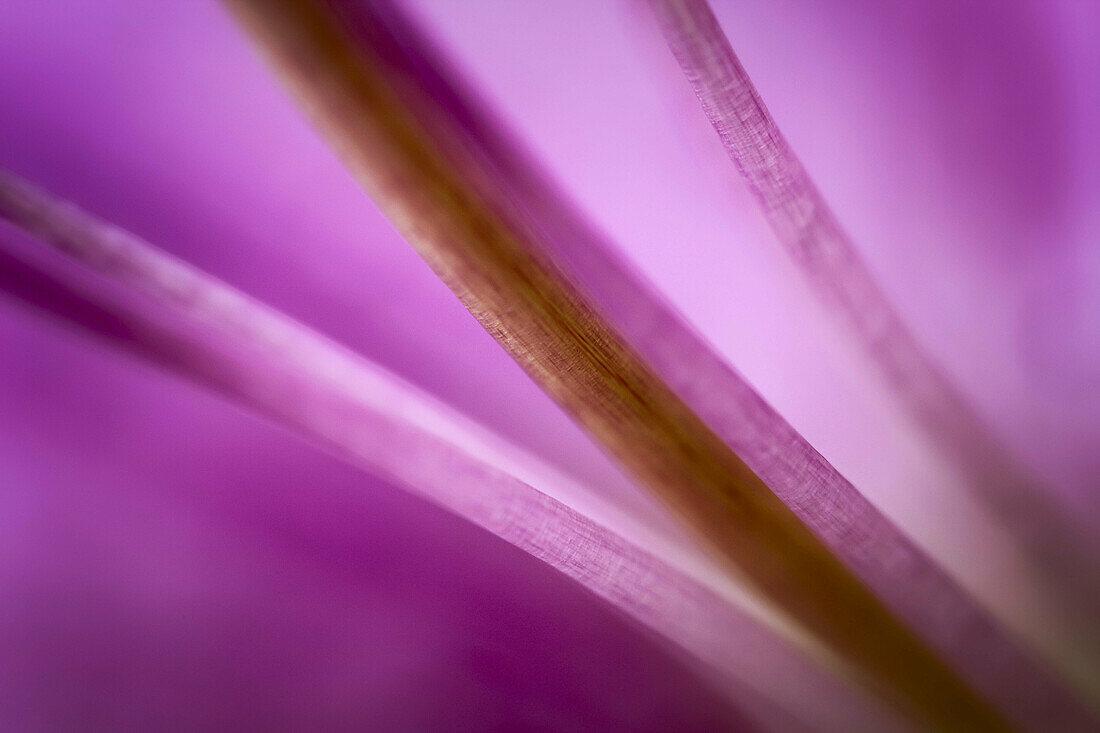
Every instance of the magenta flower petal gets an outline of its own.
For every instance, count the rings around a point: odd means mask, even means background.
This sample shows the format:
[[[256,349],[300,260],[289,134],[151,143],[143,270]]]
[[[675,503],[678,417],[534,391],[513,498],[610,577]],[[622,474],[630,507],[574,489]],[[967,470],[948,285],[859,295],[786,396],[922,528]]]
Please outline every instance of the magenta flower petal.
[[[793,523],[787,533],[786,516],[748,481],[725,506],[707,503],[744,478],[743,467],[714,443],[713,436],[668,395],[614,331],[608,330],[583,294],[572,291],[583,278],[571,278],[551,241],[564,230],[574,237],[577,231],[569,218],[562,225],[545,216],[545,197],[531,196],[532,182],[516,172],[525,166],[507,160],[508,143],[436,72],[431,53],[420,52],[416,35],[387,4],[341,7],[309,2],[268,5],[235,3],[346,159],[426,259],[479,319],[530,373],[644,483],[681,511],[708,542],[770,597],[847,656],[887,677],[905,695],[914,695],[933,717],[978,710],[936,686],[938,672],[919,673],[921,683],[907,689],[906,674],[875,656],[895,640],[911,662],[923,657],[901,637],[867,623],[859,636],[842,631],[845,622],[829,620],[833,610],[862,603],[838,573],[829,600],[808,601],[816,578],[828,576],[827,563],[791,585],[799,570],[814,565],[813,541],[803,546]],[[695,446],[688,461],[677,436],[690,436]],[[772,574],[771,567],[780,556],[792,574]],[[726,514],[730,505],[752,507],[743,514]],[[964,599],[944,578],[943,593]],[[941,596],[924,596],[935,609]],[[865,655],[867,643],[880,651]],[[899,534],[896,546],[909,548]],[[863,612],[845,610],[837,618]],[[944,643],[942,653],[957,652]]]
[[[750,579],[731,576],[643,490],[654,474],[628,480],[508,358],[366,202],[212,3],[152,7],[127,0],[49,4],[14,1],[0,27],[2,164],[104,216],[102,222],[7,175],[3,178],[0,289],[50,315],[46,321],[15,307],[0,314],[8,344],[0,451],[9,473],[0,583],[14,602],[0,620],[6,651],[0,694],[13,728],[143,727],[168,721],[187,727],[442,727],[880,729],[903,725],[862,689],[886,694],[906,673],[849,673],[824,647],[853,649],[814,621],[844,606],[844,592],[814,593],[824,572],[794,585],[749,563]],[[553,265],[541,294],[572,288],[597,327],[572,345],[616,359],[615,342],[634,355],[606,373],[655,395],[667,388],[705,428],[687,431],[701,459],[729,450],[921,640],[889,657],[923,664],[929,649],[951,669],[925,667],[933,686],[956,675],[1001,716],[1025,728],[1091,729],[1095,722],[1071,693],[1094,690],[1099,629],[1075,598],[1093,585],[1084,544],[1066,537],[1057,571],[1083,580],[1058,598],[1018,551],[1020,542],[963,497],[966,481],[942,455],[965,450],[933,429],[934,450],[845,340],[779,257],[756,205],[739,189],[644,7],[564,1],[551,6],[409,0],[400,13],[387,3],[325,1],[383,62],[385,83],[406,84],[390,114],[422,95],[404,132],[442,132],[457,186],[489,194],[488,233],[504,219],[529,234],[524,255]],[[1098,413],[1090,408],[1089,285],[1091,174],[1089,13],[1067,3],[886,8],[870,2],[828,12],[802,0],[714,5],[769,104],[867,259],[862,282],[877,280],[968,401],[1049,485],[1041,496],[1089,524]],[[576,363],[568,350],[550,354],[540,378],[560,400]],[[636,447],[595,435],[636,469],[639,451],[671,456],[640,422]],[[956,726],[964,713],[920,692],[908,713]],[[444,201],[397,222],[418,242],[451,206]],[[802,628],[773,604],[776,589],[817,602],[790,606],[817,630]],[[767,551],[780,560],[806,548],[797,532]],[[365,476],[285,434],[286,427],[375,477]],[[391,489],[389,481],[464,518],[461,523]],[[693,464],[661,461],[666,474],[695,481]],[[459,293],[477,309],[492,281]],[[885,295],[851,314],[877,321]],[[116,222],[166,248],[160,252],[104,222]],[[525,149],[532,145],[563,185],[551,181]],[[458,66],[471,71],[476,87],[456,82]],[[435,32],[441,54],[408,17]],[[529,301],[498,302],[521,316]],[[463,225],[434,230],[463,240]],[[144,360],[186,377],[167,379]],[[306,96],[327,83],[314,74]]]
[[[1074,600],[1092,616],[1100,614],[1100,566],[1086,530],[1060,511],[1045,487],[1005,450],[919,345],[861,259],[858,252],[778,128],[733,51],[705,0],[678,2],[653,1],[670,46],[730,156],[762,208],[776,236],[830,309],[850,328],[891,387],[892,394],[913,413],[937,447],[957,462],[970,481],[970,487],[999,514],[1020,542],[1041,563],[1043,579],[1052,581],[1053,591]]]
[[[289,319],[129,235],[0,171],[0,217],[49,244],[54,252],[10,234],[0,241],[0,285],[34,306],[273,419],[350,462],[434,502],[551,565],[689,653],[717,689],[762,726],[781,727],[830,720],[829,726],[877,726],[892,717],[827,675],[821,667],[760,618],[758,610],[745,612],[745,594],[723,580],[723,573],[676,538],[662,537],[545,465],[400,380]]]
[[[5,601],[0,616],[0,725],[7,730],[118,730],[122,729],[417,730],[447,726],[667,730],[754,729],[699,670],[580,587],[487,534],[305,445],[295,437],[227,403],[25,312],[4,296],[0,332],[21,350],[0,356],[0,459],[4,466],[0,585]]]

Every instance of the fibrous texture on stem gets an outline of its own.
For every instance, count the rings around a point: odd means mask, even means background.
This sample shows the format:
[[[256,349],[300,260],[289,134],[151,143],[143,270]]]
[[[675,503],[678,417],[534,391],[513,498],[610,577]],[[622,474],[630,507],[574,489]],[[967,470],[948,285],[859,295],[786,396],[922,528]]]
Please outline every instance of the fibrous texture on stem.
[[[538,179],[524,172],[524,160],[509,157],[510,145],[438,70],[401,17],[385,4],[341,5],[318,2],[233,3],[313,116],[388,215],[465,304],[531,375],[641,482],[677,510],[717,554],[754,589],[866,674],[863,679],[926,720],[997,728],[999,719],[956,675],[954,669],[1017,716],[1036,715],[1062,693],[1009,642],[961,592],[844,482],[658,301],[640,289],[584,226],[564,211]],[[598,294],[592,280],[606,279],[606,294]],[[930,640],[932,653],[908,627]],[[633,300],[630,313],[612,307]],[[697,407],[706,397],[719,406]]]
[[[831,674],[814,648],[805,648],[740,604],[741,596],[704,558],[681,550],[600,501],[584,488],[389,373],[288,318],[123,231],[0,171],[0,217],[34,238],[30,243],[0,230],[0,286],[44,311],[276,420],[353,464],[390,480],[476,524],[546,562],[683,649],[745,714],[763,727],[775,729],[819,725],[840,728],[858,721],[879,726],[893,717]]]
[[[1096,562],[1096,543],[1051,501],[1040,482],[1003,447],[917,341],[862,260],[857,249],[779,129],[719,25],[706,0],[650,0],[664,36],[724,146],[762,210],[777,239],[797,265],[821,299],[853,335],[889,386],[889,391],[913,416],[933,444],[961,470],[975,494],[993,509],[1038,566],[1038,575],[1087,619],[1100,614],[1100,569]]]

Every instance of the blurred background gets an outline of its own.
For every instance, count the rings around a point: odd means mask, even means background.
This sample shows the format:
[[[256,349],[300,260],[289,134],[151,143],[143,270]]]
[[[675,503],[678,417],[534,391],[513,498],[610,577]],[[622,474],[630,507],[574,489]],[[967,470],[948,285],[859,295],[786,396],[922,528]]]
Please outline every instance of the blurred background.
[[[699,730],[740,726],[741,714],[699,680],[678,652],[536,560],[397,488],[344,465],[277,427],[0,295],[0,722],[10,730],[233,727],[287,728],[440,727]],[[1100,123],[1100,5],[1088,1],[819,3],[802,0],[714,0],[715,13],[774,117],[916,335],[1015,454],[1048,483],[1052,500],[1096,529],[1100,511]],[[232,284],[383,365],[544,458],[637,516],[663,522],[663,512],[601,453],[498,347],[388,224],[300,113],[225,10],[214,2],[150,3],[137,0],[7,0],[0,18],[0,164]],[[701,111],[643,2],[403,2],[488,103],[626,256],[807,440],[1040,655],[1096,695],[1100,674],[1046,597],[1030,591],[1029,570],[1010,538],[897,406],[858,349],[828,317],[777,243]]]

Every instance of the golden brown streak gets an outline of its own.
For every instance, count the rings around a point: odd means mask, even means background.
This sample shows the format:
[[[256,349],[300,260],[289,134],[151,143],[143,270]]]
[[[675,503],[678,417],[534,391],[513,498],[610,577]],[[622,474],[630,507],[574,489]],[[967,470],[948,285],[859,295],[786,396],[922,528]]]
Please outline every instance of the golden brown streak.
[[[471,312],[548,393],[646,486],[680,513],[724,560],[751,580],[760,592],[804,625],[865,674],[865,681],[937,727],[1003,729],[1002,721],[888,611],[640,359],[539,252],[538,234],[509,202],[508,194],[457,131],[411,80],[387,73],[386,61],[367,46],[357,45],[327,8],[314,0],[228,0],[266,49],[315,120],[384,211]]]

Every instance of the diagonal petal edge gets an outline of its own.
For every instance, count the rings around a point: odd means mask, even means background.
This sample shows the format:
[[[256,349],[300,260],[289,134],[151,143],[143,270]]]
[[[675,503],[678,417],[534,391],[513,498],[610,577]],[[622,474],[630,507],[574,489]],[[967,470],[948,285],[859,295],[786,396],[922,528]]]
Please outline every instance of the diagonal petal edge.
[[[921,347],[861,259],[858,249],[841,225],[779,129],[727,39],[706,0],[648,0],[668,44],[723,145],[759,204],[777,239],[829,309],[856,338],[861,348],[890,386],[892,396],[903,405],[941,453],[961,469],[972,492],[999,516],[1041,570],[1042,581],[1066,599],[1067,605],[1082,607],[1085,622],[1100,615],[1100,567],[1096,563],[1097,545],[1079,525],[1048,497],[1042,484],[1004,448],[930,356]]]
[[[734,705],[766,730],[836,729],[897,727],[901,722],[833,674],[834,662],[822,667],[817,649],[804,647],[742,605],[740,597],[713,570],[587,496],[585,490],[396,377],[279,313],[121,230],[104,223],[0,169],[0,217],[36,239],[29,246],[0,226],[0,289],[79,328],[274,419],[349,462],[388,479],[478,525],[555,568],[685,651]]]
[[[348,6],[314,2],[241,2],[230,3],[268,51],[314,118],[394,222],[473,313],[546,390],[644,483],[677,509],[730,565],[750,577],[759,589],[857,666],[915,713],[942,724],[1000,727],[1001,722],[862,585],[796,517],[623,339],[567,277],[543,240],[547,223],[527,215],[503,172],[511,166],[488,153],[468,123],[479,121],[440,104],[438,75],[424,78],[424,60],[399,42],[410,33],[387,3]],[[936,586],[1010,658],[1017,653],[959,591],[924,561]],[[863,562],[889,596],[888,569],[863,556]],[[893,550],[918,555],[884,520],[874,528],[892,533]],[[934,605],[925,604],[924,632],[932,635]],[[772,435],[757,450],[776,447]]]

